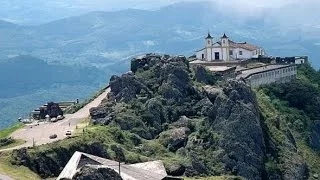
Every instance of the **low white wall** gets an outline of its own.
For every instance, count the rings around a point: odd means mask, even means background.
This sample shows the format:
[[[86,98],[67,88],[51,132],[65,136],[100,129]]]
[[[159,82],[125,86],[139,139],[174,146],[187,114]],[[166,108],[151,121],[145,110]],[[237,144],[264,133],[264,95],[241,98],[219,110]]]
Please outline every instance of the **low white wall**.
[[[296,79],[297,71],[296,67],[294,66],[289,66],[289,67],[278,69],[273,70],[265,72],[258,73],[253,75],[246,79],[246,80],[250,85],[252,87],[257,87],[261,85],[269,84],[274,83],[284,83],[289,82]]]

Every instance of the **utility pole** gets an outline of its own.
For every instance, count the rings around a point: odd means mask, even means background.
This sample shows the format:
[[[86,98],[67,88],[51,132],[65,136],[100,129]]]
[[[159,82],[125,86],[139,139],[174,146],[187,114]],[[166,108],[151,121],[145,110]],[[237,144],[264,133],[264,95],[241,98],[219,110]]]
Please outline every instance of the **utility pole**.
[[[35,142],[33,137],[33,149],[35,146]]]
[[[119,174],[121,177],[121,166],[119,158],[120,159],[119,157],[118,161],[119,165],[118,163],[119,167]]]

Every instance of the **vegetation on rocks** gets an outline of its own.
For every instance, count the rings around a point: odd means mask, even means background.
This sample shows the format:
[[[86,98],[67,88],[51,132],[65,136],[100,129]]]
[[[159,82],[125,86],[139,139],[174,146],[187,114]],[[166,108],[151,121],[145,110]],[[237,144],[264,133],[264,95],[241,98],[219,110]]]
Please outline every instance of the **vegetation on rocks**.
[[[33,149],[25,149],[14,151],[10,161],[14,164],[26,166],[44,178],[57,176],[75,151],[80,151],[128,163],[144,162],[150,160],[163,160],[168,174],[173,176],[204,177],[227,179],[234,177],[234,179],[307,179],[319,173],[319,167],[317,151],[319,137],[318,108],[319,91],[316,78],[312,79],[304,70],[310,67],[306,66],[299,67],[299,78],[303,77],[309,81],[297,80],[297,82],[262,87],[253,91],[245,83],[234,80],[224,82],[217,76],[208,72],[202,66],[190,67],[185,57],[181,56],[175,57],[155,55],[152,54],[132,60],[131,72],[118,76],[112,76],[110,82],[111,91],[99,107],[90,109],[92,123],[82,135]]]
[[[284,84],[275,84],[259,88],[256,93],[260,108],[262,113],[270,135],[274,142],[273,145],[277,150],[275,155],[269,155],[267,164],[271,171],[277,171],[282,174],[284,179],[298,179],[303,175],[305,179],[313,179],[313,176],[319,175],[320,169],[319,159],[320,145],[319,116],[320,112],[319,108],[320,102],[320,80],[320,72],[315,71],[309,64],[304,64],[298,68],[298,78],[295,82]]]

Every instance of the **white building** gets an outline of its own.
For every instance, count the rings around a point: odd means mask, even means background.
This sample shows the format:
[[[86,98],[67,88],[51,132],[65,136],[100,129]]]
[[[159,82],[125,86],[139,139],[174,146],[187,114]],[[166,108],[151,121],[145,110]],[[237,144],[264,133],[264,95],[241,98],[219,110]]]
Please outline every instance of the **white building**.
[[[256,58],[260,55],[264,56],[265,55],[265,51],[261,48],[254,45],[252,45],[246,42],[240,43],[235,42],[230,40],[225,34],[221,37],[219,41],[215,42],[214,41],[212,36],[211,36],[209,32],[208,35],[205,39],[205,47],[202,49],[197,51],[196,54],[196,58],[200,60],[207,61],[226,61],[243,60],[252,58]]]

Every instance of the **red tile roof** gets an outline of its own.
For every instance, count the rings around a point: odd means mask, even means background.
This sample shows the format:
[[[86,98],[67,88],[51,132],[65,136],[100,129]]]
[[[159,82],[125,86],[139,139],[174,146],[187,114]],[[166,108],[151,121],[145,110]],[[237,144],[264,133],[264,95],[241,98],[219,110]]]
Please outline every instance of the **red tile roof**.
[[[230,40],[229,41],[229,46],[233,48],[240,48],[245,49],[250,51],[254,51],[255,50],[260,48],[256,46],[248,43],[247,42],[241,43],[234,42]]]

